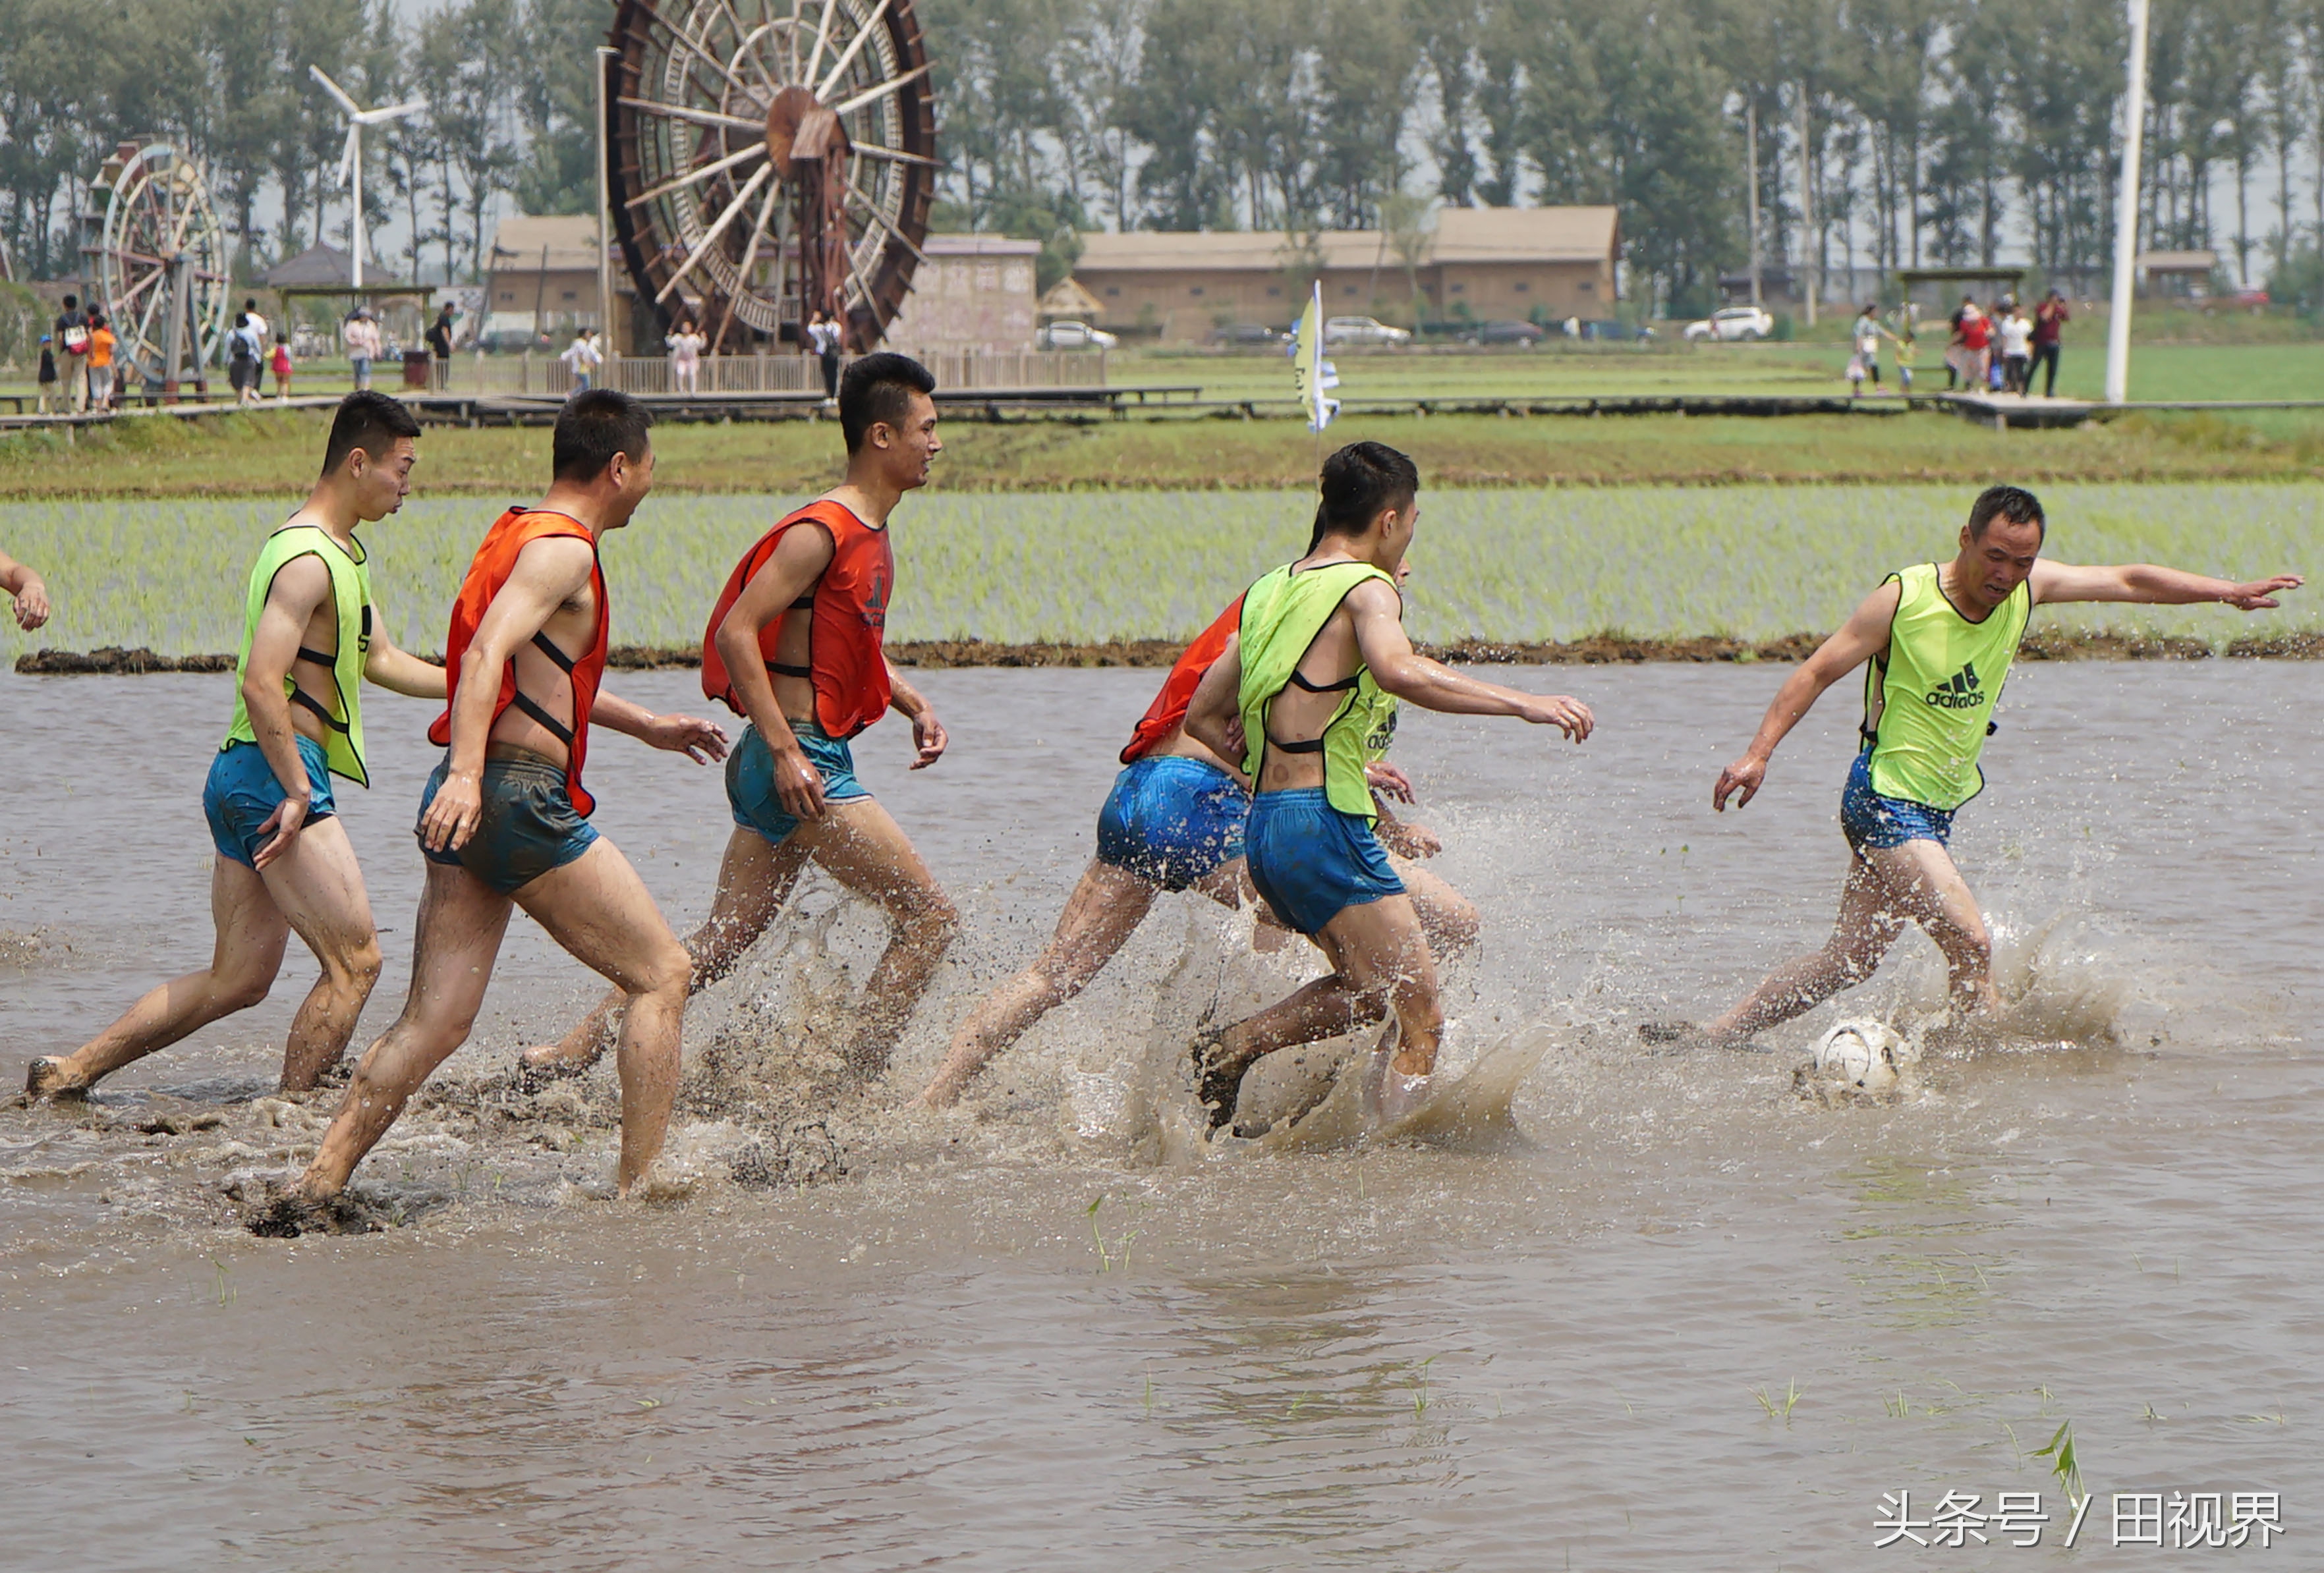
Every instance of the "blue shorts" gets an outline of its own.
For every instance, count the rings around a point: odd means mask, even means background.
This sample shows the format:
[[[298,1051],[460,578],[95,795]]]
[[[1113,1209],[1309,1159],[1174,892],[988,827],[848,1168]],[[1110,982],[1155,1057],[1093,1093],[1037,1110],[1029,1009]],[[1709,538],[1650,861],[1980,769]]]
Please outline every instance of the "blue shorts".
[[[1405,893],[1406,888],[1388,863],[1368,819],[1333,808],[1323,787],[1260,793],[1252,799],[1246,827],[1246,859],[1253,883],[1277,915],[1296,931],[1313,937],[1343,909]]]
[[[286,796],[262,750],[254,742],[239,741],[229,744],[214,758],[205,786],[202,804],[218,854],[254,868],[255,852],[272,834],[261,834],[261,828]],[[322,744],[300,734],[295,742],[307,771],[311,796],[307,824],[335,816],[335,798]]]
[[[1869,750],[1858,754],[1844,790],[1840,812],[1841,828],[1850,844],[1857,851],[1894,849],[1914,840],[1927,840],[1948,846],[1955,813],[1911,800],[1880,796],[1872,789]]]
[[[1224,863],[1243,855],[1250,796],[1230,774],[1212,764],[1182,755],[1148,755],[1121,770],[1099,815],[1096,859],[1171,891],[1183,891]]]
[[[774,779],[771,751],[755,727],[749,727],[728,757],[725,767],[726,790],[735,824],[759,833],[774,845],[780,845],[802,823],[782,807]],[[858,801],[872,796],[856,777],[849,742],[831,738],[813,721],[790,722],[806,759],[820,774],[825,804]]]
[[[575,810],[568,793],[565,770],[542,756],[524,752],[486,757],[480,784],[482,813],[476,831],[458,851],[431,850],[421,839],[422,854],[433,864],[463,867],[490,888],[502,895],[512,895],[534,880],[580,858],[600,837],[595,828]],[[420,809],[422,818],[448,776],[448,752],[429,778]]]

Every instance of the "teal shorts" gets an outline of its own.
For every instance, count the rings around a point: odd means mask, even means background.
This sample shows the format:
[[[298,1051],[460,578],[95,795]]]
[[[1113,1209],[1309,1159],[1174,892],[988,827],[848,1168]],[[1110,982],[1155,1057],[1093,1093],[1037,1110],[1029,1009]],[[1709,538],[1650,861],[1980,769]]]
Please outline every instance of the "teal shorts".
[[[510,897],[536,879],[578,859],[600,837],[593,826],[575,810],[567,790],[566,771],[543,757],[528,755],[521,757],[486,757],[480,783],[482,814],[475,832],[457,851],[431,850],[421,838],[422,855],[437,865],[463,867],[494,892]],[[421,820],[448,776],[448,752],[427,782],[420,807]]]
[[[206,784],[202,803],[218,855],[254,868],[255,852],[270,836],[260,830],[286,796],[262,750],[254,742],[239,741],[229,744],[214,758]],[[300,734],[295,741],[308,775],[311,800],[305,823],[309,824],[335,816],[335,798],[322,744]]]
[[[802,822],[783,809],[776,788],[771,751],[755,727],[749,727],[727,758],[724,778],[733,822],[779,846]],[[872,796],[856,777],[849,742],[830,738],[816,722],[794,722],[790,723],[807,759],[820,774],[825,804],[866,800]]]
[[[1318,934],[1341,911],[1406,892],[1378,842],[1370,820],[1333,807],[1323,787],[1264,792],[1252,798],[1245,832],[1247,868],[1259,894],[1288,926],[1309,937]]]

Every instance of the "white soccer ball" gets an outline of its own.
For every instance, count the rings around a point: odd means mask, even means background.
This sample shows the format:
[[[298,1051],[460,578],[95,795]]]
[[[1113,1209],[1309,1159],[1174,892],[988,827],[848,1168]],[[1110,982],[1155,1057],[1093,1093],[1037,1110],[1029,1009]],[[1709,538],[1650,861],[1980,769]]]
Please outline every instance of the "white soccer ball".
[[[1815,1045],[1811,1062],[1815,1076],[1854,1090],[1877,1093],[1893,1089],[1897,1077],[1898,1052],[1904,1040],[1886,1024],[1875,1021],[1851,1021],[1834,1026]]]

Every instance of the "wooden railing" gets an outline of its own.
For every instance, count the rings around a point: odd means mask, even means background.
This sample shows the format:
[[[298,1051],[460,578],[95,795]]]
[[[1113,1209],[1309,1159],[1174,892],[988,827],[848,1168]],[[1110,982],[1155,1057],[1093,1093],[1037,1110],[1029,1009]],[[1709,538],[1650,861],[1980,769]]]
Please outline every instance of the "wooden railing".
[[[1107,358],[1103,351],[933,352],[918,355],[945,393],[993,391],[1019,389],[1104,387],[1107,382]],[[573,374],[561,358],[526,353],[513,355],[456,354],[440,372],[438,391],[450,393],[562,396],[572,390]],[[821,389],[821,371],[816,359],[796,354],[705,356],[699,361],[694,391],[704,396],[737,393],[810,392]],[[596,384],[641,395],[667,395],[679,391],[672,366],[667,356],[608,356],[594,380]]]

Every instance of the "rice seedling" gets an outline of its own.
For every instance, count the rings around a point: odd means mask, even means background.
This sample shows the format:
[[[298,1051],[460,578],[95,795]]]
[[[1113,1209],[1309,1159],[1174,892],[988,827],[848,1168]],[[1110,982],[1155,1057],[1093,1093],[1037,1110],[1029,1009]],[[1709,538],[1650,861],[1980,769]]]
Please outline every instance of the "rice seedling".
[[[1766,1387],[1750,1390],[1769,1419],[1780,1419],[1788,1428],[1792,1412],[1802,1395],[1794,1379],[1788,1379],[1785,1393],[1774,1396]]]
[[[1616,630],[1637,638],[1723,635],[1756,639],[1831,628],[1891,569],[1949,554],[1974,492],[1954,486],[1692,489],[1426,491],[1406,623],[1419,640],[1552,641]],[[1191,636],[1255,575],[1302,549],[1313,516],[1310,492],[1132,492],[934,494],[911,500],[896,520],[900,568],[888,627],[890,639],[1089,642]],[[281,516],[272,502],[109,501],[0,505],[0,541],[47,576],[57,615],[37,636],[0,628],[5,650],[147,646],[170,655],[231,651],[239,639],[244,576],[259,541]],[[2163,561],[2224,575],[2307,569],[2324,521],[2324,483],[2062,485],[2044,488],[2053,555],[2078,561]],[[793,498],[657,497],[604,546],[616,643],[692,647],[733,560]],[[472,501],[428,499],[365,530],[384,625],[405,649],[437,650],[459,577],[493,510]],[[2304,593],[2277,612],[2248,620],[2217,608],[2076,607],[2041,611],[2035,627],[2191,637],[2219,644],[2241,635],[2324,628],[2324,596]]]
[[[2061,1424],[2048,1445],[2033,1452],[2032,1457],[2050,1459],[2052,1472],[2079,1512],[2089,1497],[2080,1475],[2071,1424],[2070,1421]]]

